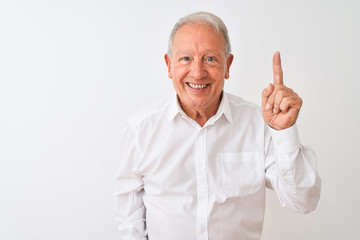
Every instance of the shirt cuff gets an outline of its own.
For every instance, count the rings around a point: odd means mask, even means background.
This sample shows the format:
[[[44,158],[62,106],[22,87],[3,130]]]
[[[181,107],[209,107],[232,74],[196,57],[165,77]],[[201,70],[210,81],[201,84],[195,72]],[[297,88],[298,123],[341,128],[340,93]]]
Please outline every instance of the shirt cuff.
[[[292,153],[296,151],[300,148],[300,142],[297,127],[295,123],[294,125],[286,129],[280,130],[276,130],[268,126],[268,128],[270,131],[275,147],[279,153],[287,154]]]

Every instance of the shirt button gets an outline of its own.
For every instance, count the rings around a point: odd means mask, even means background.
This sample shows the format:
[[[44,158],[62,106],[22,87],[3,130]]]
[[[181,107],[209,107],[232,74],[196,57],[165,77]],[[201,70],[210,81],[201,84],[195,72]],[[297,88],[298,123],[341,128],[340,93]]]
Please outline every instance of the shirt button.
[[[204,233],[205,232],[205,228],[202,227],[200,230],[201,233]]]
[[[200,163],[199,161],[198,166],[200,168],[204,167],[204,165],[201,161]]]

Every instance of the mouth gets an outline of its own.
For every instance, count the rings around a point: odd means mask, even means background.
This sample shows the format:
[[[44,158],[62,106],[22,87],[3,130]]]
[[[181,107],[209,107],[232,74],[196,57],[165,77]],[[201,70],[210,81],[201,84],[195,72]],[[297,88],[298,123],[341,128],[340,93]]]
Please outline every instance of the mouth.
[[[201,90],[207,87],[209,84],[194,84],[187,82],[186,84],[191,88],[195,90]]]

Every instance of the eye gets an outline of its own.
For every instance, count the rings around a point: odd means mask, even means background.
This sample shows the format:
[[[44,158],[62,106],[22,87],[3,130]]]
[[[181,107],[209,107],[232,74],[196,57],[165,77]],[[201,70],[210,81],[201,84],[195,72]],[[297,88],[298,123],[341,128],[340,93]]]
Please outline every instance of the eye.
[[[191,58],[186,56],[181,58],[180,58],[179,62],[182,64],[186,64],[191,61]]]
[[[211,56],[207,56],[209,57],[206,57],[206,61],[210,62],[215,61],[215,58]]]
[[[205,55],[204,62],[205,62],[209,64],[214,65],[218,63],[219,63],[219,58],[218,60],[217,56],[211,55],[207,55],[206,57]]]

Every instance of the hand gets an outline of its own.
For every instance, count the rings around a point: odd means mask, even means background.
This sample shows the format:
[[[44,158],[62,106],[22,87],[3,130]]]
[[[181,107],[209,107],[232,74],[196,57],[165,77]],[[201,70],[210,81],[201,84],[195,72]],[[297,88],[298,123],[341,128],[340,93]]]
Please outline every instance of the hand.
[[[285,129],[294,125],[297,119],[300,109],[302,105],[302,99],[291,89],[286,87],[283,82],[283,74],[281,64],[280,53],[276,52],[273,57],[273,66],[274,84],[270,83],[268,87],[263,91],[262,96],[262,105],[263,117],[265,121],[268,125],[274,129],[279,130]]]

